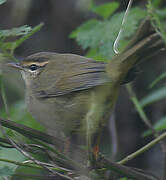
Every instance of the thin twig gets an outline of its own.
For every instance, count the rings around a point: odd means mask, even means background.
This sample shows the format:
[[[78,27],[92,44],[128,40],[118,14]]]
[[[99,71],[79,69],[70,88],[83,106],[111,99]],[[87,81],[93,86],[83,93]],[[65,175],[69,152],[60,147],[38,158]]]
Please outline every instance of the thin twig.
[[[135,106],[135,107],[141,118],[149,129],[152,131],[154,138],[160,137],[159,136],[158,132],[154,129],[154,128],[151,122],[148,118],[141,105],[140,104],[138,99],[130,84],[128,84],[126,85],[129,95],[130,93],[130,97],[132,101]],[[161,150],[162,150],[164,158],[164,169],[163,180],[165,180],[166,178],[166,169],[165,171],[166,165],[166,143],[164,141],[160,141]]]
[[[153,133],[156,138],[158,136],[157,133],[153,127],[151,123],[143,109],[139,102],[139,101],[135,93],[132,88],[131,84],[127,84],[126,87],[130,96],[130,98],[135,106],[135,108],[137,111],[139,115],[143,121],[150,130],[152,130]]]
[[[1,143],[0,142],[0,146],[4,148],[15,148],[11,145],[5,145]]]
[[[11,146],[11,144],[7,139],[0,137],[0,143],[1,141],[0,146],[3,146],[7,148],[13,148],[15,147]],[[6,145],[5,146],[5,144],[6,144]]]
[[[153,26],[157,33],[158,32],[160,34],[166,45],[166,33],[165,28],[160,19],[160,18],[155,11],[155,7],[153,5],[152,0],[148,0],[148,13],[151,17],[151,21]],[[164,165],[163,178],[161,179],[166,180],[166,142],[162,142],[161,145],[162,150],[164,158],[163,158],[164,160],[163,167]]]
[[[36,175],[32,174],[18,173],[20,174],[17,173],[13,175],[13,178],[21,178],[21,180],[23,176],[24,178],[28,179],[26,178],[37,180],[37,179],[42,180],[47,180],[45,179],[49,180],[52,180],[53,178],[57,180],[62,180],[62,179],[62,178],[58,178],[57,176],[53,175]],[[63,180],[64,180],[64,179],[63,177]]]
[[[36,164],[47,170],[47,171],[53,173],[51,174],[56,175],[63,178],[70,180],[71,180],[73,179],[69,177],[53,170],[42,163],[36,159],[31,156],[27,151],[24,150],[26,149],[21,148],[15,141],[8,137],[7,133],[6,132],[1,123],[0,122],[0,126],[1,132],[2,132],[4,137],[8,140],[13,147],[14,147],[21,153],[26,157],[33,161]],[[1,83],[2,99],[5,106],[5,109],[8,116],[9,117],[8,105],[7,102],[6,95],[4,89],[3,82],[1,82]]]
[[[106,168],[111,170],[117,173],[126,176],[124,177],[133,178],[135,180],[159,180],[159,178],[153,175],[146,172],[136,170],[136,169],[125,166],[118,163],[113,162],[107,159],[102,155],[100,155],[100,159],[97,162],[97,166],[101,168]]]
[[[20,166],[30,167],[31,168],[35,168],[42,169],[42,167],[37,165],[32,165],[25,163],[20,162],[12,160],[11,160],[0,158],[0,162],[5,162],[13,164]]]
[[[146,145],[135,152],[129,155],[125,158],[123,160],[119,161],[119,164],[124,164],[128,162],[130,160],[134,159],[134,158],[148,150],[153,146],[165,138],[166,138],[166,132],[160,135],[160,136],[156,138]]]
[[[59,162],[64,163],[70,167],[74,169],[85,169],[85,167],[74,161],[70,158],[66,156],[62,153],[58,151],[54,148],[54,149],[47,145],[48,144],[53,144],[56,148],[60,141],[59,139],[57,144],[57,139],[54,137],[40,131],[33,129],[21,124],[16,123],[12,121],[1,118],[0,117],[0,122],[2,125],[3,126],[11,129],[16,131],[24,136],[34,140],[35,141],[39,143],[43,146],[47,148],[47,150],[54,152],[54,153],[58,156],[54,158]],[[78,151],[80,150],[79,148]],[[62,141],[61,143],[63,143]],[[45,144],[46,142],[47,144]],[[75,148],[77,148],[76,146]]]
[[[19,133],[29,138],[33,138],[38,139],[48,144],[52,144],[56,146],[60,145],[59,144],[59,143],[63,143],[63,142],[54,137],[40,131],[33,129],[21,124],[16,123],[10,120],[5,119],[0,117],[0,122],[2,125],[3,126],[11,129],[14,130]]]
[[[43,167],[40,166],[35,164],[31,161],[28,161],[20,162],[12,160],[0,158],[0,162],[5,162],[13,164],[20,166],[28,167],[33,168],[41,169],[42,171]],[[58,166],[56,168],[55,166],[51,164],[51,167],[50,164],[46,163],[43,163],[44,165],[49,166],[53,169],[51,170],[56,170],[58,172],[65,173],[72,172],[69,170]]]
[[[47,165],[42,162],[39,161],[34,158],[28,153],[23,149],[19,147],[20,146],[16,144],[13,140],[9,139],[12,145],[20,152],[26,157],[30,159],[32,161],[39,166],[40,166],[44,169],[45,169],[54,175],[61,177],[67,180],[74,180],[66,175],[60,173],[47,166]]]

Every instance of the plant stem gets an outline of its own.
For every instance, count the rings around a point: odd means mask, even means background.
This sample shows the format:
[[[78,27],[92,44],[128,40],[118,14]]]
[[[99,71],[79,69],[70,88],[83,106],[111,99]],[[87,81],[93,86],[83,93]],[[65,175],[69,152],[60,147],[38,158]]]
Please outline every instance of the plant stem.
[[[55,145],[55,147],[59,147],[60,144],[63,144],[63,141],[56,138],[40,131],[33,129],[21,124],[16,123],[12,121],[1,118],[0,119],[0,124],[5,127],[9,128],[16,131],[17,132],[25,136],[26,137],[37,140],[40,140],[42,145],[50,150],[46,144],[44,146],[44,143],[51,144]],[[80,167],[80,169],[83,169],[84,167],[78,163],[74,161],[70,158],[66,156],[62,153],[58,151],[54,148],[53,152],[56,154],[57,154],[57,160],[60,160],[63,164],[65,161],[65,165],[67,163],[70,167],[75,168],[73,169]],[[81,152],[81,150],[76,147],[74,148]]]
[[[106,168],[111,170],[126,177],[131,178],[135,180],[158,180],[158,177],[156,177],[153,175],[141,170],[137,170],[133,168],[125,166],[115,162],[113,162],[108,159],[107,159],[102,155],[100,155],[100,159],[97,163],[97,167],[98,166],[101,168]]]
[[[130,84],[127,84],[126,87],[128,91],[128,92],[130,95],[130,97],[132,101],[135,106],[135,107],[141,118],[147,126],[152,132],[154,137],[157,138],[159,137],[159,135],[153,127],[151,123],[143,109],[143,108],[140,104],[138,99]],[[163,154],[164,158],[163,157],[164,161],[164,169],[163,180],[166,180],[166,143],[163,141],[161,141],[160,144]]]
[[[0,161],[3,162],[14,164],[19,166],[23,166],[33,168],[44,169],[40,166],[36,165],[32,165],[20,162],[6,159],[0,158]]]
[[[43,167],[35,164],[36,165],[32,165],[16,161],[6,159],[0,158],[0,161],[14,164],[20,166],[28,167],[32,168],[43,169]],[[54,167],[50,169],[57,171],[56,172],[58,177],[59,176],[65,178],[63,179],[73,180],[73,179],[65,175],[64,176],[65,170],[64,169],[56,168]],[[63,174],[60,174],[61,173]]]
[[[149,143],[135,152],[129,155],[117,163],[121,164],[124,164],[128,162],[128,161],[133,159],[139,155],[143,153],[159,142],[165,138],[166,138],[166,132],[160,135],[160,136],[153,140]]]
[[[153,134],[157,134],[156,133],[151,123],[143,109],[139,102],[139,101],[135,93],[132,88],[131,84],[127,84],[126,87],[130,96],[130,98],[133,103],[134,104],[137,111],[139,115],[144,122],[147,126],[148,128],[152,130]],[[156,135],[155,136],[156,138]]]
[[[151,0],[148,0],[148,4],[147,8],[150,16],[151,16],[151,21],[156,31],[158,31],[166,44],[166,34],[165,27],[164,27],[162,22],[159,16],[155,11],[155,7],[154,5],[157,4],[157,6],[158,5],[162,2],[161,1],[161,0],[158,2],[159,4],[158,4],[157,3],[157,0],[155,4],[153,4],[155,3]],[[163,178],[161,179],[166,180],[166,142],[161,142],[161,146],[164,158],[163,157],[164,161],[163,165],[164,167],[163,174]]]

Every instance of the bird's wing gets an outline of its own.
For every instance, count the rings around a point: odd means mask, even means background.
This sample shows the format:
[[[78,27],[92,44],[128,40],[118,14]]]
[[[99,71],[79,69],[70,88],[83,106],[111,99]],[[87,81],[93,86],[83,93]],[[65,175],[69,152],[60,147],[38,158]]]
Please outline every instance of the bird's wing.
[[[59,96],[73,92],[87,89],[92,88],[96,86],[102,85],[106,83],[110,82],[110,80],[107,76],[105,71],[105,67],[106,63],[99,62],[93,61],[95,60],[84,58],[82,59],[78,58],[77,60],[77,55],[75,55],[75,59],[74,61],[72,56],[72,61],[70,61],[69,60],[67,64],[65,60],[65,65],[60,65],[64,67],[62,68],[61,66],[61,71],[57,66],[57,69],[55,77],[51,75],[51,77],[47,77],[49,76],[46,72],[41,74],[39,83],[42,83],[44,81],[41,79],[48,79],[47,86],[48,87],[44,87],[40,84],[40,89],[37,88],[38,92],[37,91],[37,96],[41,98],[46,98]],[[41,76],[46,74],[47,78]],[[50,83],[49,84],[49,79],[51,79]],[[70,58],[70,54],[69,57],[67,58]]]

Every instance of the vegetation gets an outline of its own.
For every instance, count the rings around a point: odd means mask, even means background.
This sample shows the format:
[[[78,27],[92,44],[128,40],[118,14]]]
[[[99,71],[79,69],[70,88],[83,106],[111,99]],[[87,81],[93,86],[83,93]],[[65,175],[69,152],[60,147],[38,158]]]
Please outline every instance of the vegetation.
[[[23,101],[16,103],[8,108],[8,104],[3,79],[3,73],[0,68],[0,91],[3,101],[3,107],[0,111],[0,180],[6,178],[6,177],[15,179],[20,178],[29,180],[30,179],[40,179],[47,176],[43,172],[49,171],[50,173],[49,177],[54,177],[64,179],[73,179],[78,176],[78,172],[74,170],[74,167],[79,166],[83,169],[82,165],[77,164],[56,149],[53,149],[51,145],[56,145],[56,140],[44,133],[44,128],[37,123],[26,110],[26,108]],[[154,136],[154,139],[142,148],[116,163],[109,160],[104,156],[102,155],[96,165],[96,171],[90,171],[91,179],[106,179],[105,174],[108,170],[112,172],[115,177],[121,180],[145,179],[150,180],[155,179],[155,176],[153,176],[144,171],[138,171],[125,165],[129,161],[135,158],[151,148],[157,143],[162,142],[161,145],[162,153],[164,154],[163,163],[165,165],[163,175],[163,180],[166,179],[166,145],[164,141],[162,141],[166,136],[166,118],[165,116],[158,120],[156,124],[152,124],[149,118],[144,109],[152,104],[165,99],[166,95],[166,85],[159,86],[162,81],[166,78],[166,72],[165,72],[148,84],[149,88],[148,94],[144,97],[139,99],[131,84],[126,85],[126,88],[129,94],[129,97],[134,105],[136,110],[143,121],[147,126],[148,130],[142,135],[145,137],[150,136]],[[87,51],[86,57],[87,56],[99,61],[109,61],[115,54],[113,48],[112,48],[121,26],[122,19],[124,15],[124,12],[119,12],[119,3],[115,1],[97,6],[92,0],[89,9],[96,17],[85,22],[70,34],[70,38],[75,39],[82,48]],[[166,43],[166,21],[166,8],[161,8],[162,0],[148,0],[146,9],[138,7],[133,7],[130,12],[124,26],[118,47],[121,52],[127,44],[130,37],[133,36],[141,21],[147,16],[149,16],[154,29],[158,32]],[[0,48],[1,52],[0,57],[0,61],[5,61],[9,58],[14,61],[18,61],[14,55],[15,50],[25,41],[42,28],[43,24],[39,24],[33,28],[27,25],[15,28],[4,30],[0,30]],[[56,165],[47,162],[48,152],[47,154],[46,149],[57,156],[55,160]],[[6,2],[6,0],[0,0],[0,5]],[[10,119],[16,123],[6,120]],[[21,175],[23,171],[25,175]],[[67,166],[62,166],[67,163]]]

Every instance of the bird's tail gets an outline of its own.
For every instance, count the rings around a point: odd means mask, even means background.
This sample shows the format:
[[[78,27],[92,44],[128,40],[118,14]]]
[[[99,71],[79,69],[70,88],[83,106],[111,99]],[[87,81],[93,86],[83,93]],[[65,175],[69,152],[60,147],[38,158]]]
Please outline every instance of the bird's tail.
[[[113,81],[119,83],[127,82],[126,77],[133,72],[133,67],[134,69],[135,65],[152,56],[157,53],[164,47],[164,43],[162,39],[158,33],[152,28],[151,23],[149,19],[147,19],[143,21],[135,35],[130,41],[128,45],[123,52],[116,56],[110,61],[106,67],[106,70],[108,75],[112,80]]]

